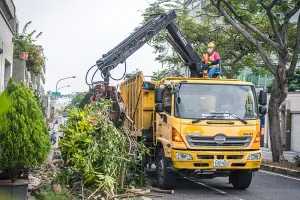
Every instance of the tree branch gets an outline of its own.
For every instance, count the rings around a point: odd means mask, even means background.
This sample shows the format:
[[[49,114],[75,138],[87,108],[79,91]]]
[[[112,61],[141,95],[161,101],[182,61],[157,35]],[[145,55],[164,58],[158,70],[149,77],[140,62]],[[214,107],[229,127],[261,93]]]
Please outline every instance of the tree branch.
[[[262,7],[266,10],[266,13],[269,19],[273,33],[275,36],[277,41],[280,45],[282,47],[284,46],[283,42],[279,35],[278,30],[276,30],[274,22],[274,20],[277,20],[273,18],[275,17],[274,16],[271,12],[271,10],[274,6],[277,1],[278,0],[274,0],[269,6],[266,6],[263,2],[263,0],[260,0],[258,1]],[[278,23],[277,24],[278,26]]]
[[[264,34],[256,28],[249,23],[245,21],[243,21],[239,15],[237,13],[233,7],[225,0],[221,0],[229,9],[233,14],[235,18],[236,19],[242,24],[252,31],[253,32],[257,34],[260,38],[275,48],[276,48],[279,53],[283,53],[282,52],[279,46],[281,46],[280,45],[269,38]]]
[[[217,5],[214,1],[215,0],[211,0],[212,3],[219,11],[232,26],[237,30],[255,46],[258,50],[260,54],[262,59],[271,72],[271,73],[276,74],[276,69],[270,61],[265,51],[259,41],[257,40],[245,30],[238,25],[228,14],[225,10]],[[223,0],[222,0],[220,1],[225,1]]]
[[[268,11],[269,9],[269,11],[274,7],[278,0],[273,0],[269,5],[267,8]]]
[[[231,64],[234,65],[237,63],[245,56],[252,50],[250,49],[247,50],[241,53],[240,54]]]
[[[300,15],[298,16],[297,29],[297,37],[296,42],[294,48],[294,52],[291,62],[290,66],[288,70],[288,75],[293,75],[295,70],[299,55],[300,51]]]
[[[205,16],[212,18],[218,18],[222,15],[210,15],[206,13],[202,13],[204,14],[199,14],[195,16],[195,18]]]

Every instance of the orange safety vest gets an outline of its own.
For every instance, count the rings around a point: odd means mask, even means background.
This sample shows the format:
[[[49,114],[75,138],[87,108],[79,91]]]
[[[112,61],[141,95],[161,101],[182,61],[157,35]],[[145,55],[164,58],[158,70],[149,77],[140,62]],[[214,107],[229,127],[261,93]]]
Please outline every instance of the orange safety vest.
[[[207,63],[208,61],[212,61],[211,62],[215,61],[214,58],[214,57],[215,51],[210,57],[207,52],[207,54],[204,54],[204,62]],[[219,67],[219,64],[216,64],[217,67]],[[212,66],[209,66],[209,68],[212,68]]]

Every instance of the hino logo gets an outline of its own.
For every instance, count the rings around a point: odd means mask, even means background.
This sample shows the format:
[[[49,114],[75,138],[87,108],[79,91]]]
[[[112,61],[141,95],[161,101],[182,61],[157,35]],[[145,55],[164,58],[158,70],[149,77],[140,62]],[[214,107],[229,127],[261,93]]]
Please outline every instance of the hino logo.
[[[216,137],[215,135],[214,141],[218,144],[224,144],[226,141],[226,137],[222,135],[217,135]]]

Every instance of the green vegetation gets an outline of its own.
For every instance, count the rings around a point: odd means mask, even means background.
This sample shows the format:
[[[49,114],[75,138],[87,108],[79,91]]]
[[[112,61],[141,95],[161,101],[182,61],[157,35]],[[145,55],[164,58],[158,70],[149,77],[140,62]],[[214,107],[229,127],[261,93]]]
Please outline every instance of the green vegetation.
[[[179,0],[156,0],[150,4],[143,14],[145,21],[154,15],[153,14],[166,11],[172,9],[176,10],[178,16],[175,22],[178,26],[191,42],[192,45],[199,55],[205,53],[205,46],[207,42],[214,41],[217,46],[217,50],[221,55],[221,59],[223,62],[223,74],[228,78],[235,77],[243,67],[250,67],[254,73],[265,73],[267,70],[273,74],[275,78],[271,88],[271,96],[269,104],[268,113],[270,121],[270,136],[272,147],[273,162],[280,162],[284,159],[282,146],[282,142],[280,134],[279,111],[280,104],[286,99],[288,88],[288,78],[294,75],[296,65],[299,60],[300,44],[300,15],[296,23],[290,20],[300,9],[300,4],[299,0],[284,1],[268,0],[270,1],[254,0],[243,1],[237,0],[210,0],[206,6],[193,17],[188,16],[189,9]],[[158,55],[157,60],[163,63],[167,63],[171,69],[177,68],[183,66],[180,59],[172,48],[168,44],[166,38],[166,32],[164,31],[156,36],[151,43]],[[265,66],[262,70],[258,70],[258,66]]]
[[[21,168],[29,168],[42,165],[47,157],[50,150],[50,142],[48,138],[48,133],[46,124],[43,119],[43,115],[31,90],[23,82],[19,85],[15,84],[10,78],[7,88],[4,92],[11,102],[11,107],[6,112],[0,115],[0,120],[2,127],[0,131],[0,168],[6,170],[9,174],[11,180],[15,181]]]
[[[78,181],[83,180],[85,187],[94,187],[99,188],[99,192],[106,191],[119,191],[120,187],[119,180],[121,176],[121,171],[125,169],[125,174],[126,186],[141,185],[145,184],[145,178],[140,166],[141,158],[146,150],[143,145],[139,143],[134,139],[130,138],[130,134],[127,128],[124,126],[119,129],[115,127],[113,123],[109,119],[109,111],[112,105],[110,101],[101,99],[95,106],[88,105],[85,109],[71,108],[68,111],[68,117],[67,126],[61,126],[64,138],[59,141],[59,146],[68,169],[64,169],[56,180],[64,185],[70,183],[70,179],[76,180],[77,176]]]
[[[34,44],[38,38],[42,35],[42,31],[34,37],[33,35],[36,33],[36,30],[32,31],[31,33],[27,33],[27,30],[28,26],[33,22],[29,21],[24,27],[22,33],[17,33],[15,36],[15,40],[13,52],[14,58],[19,58],[19,54],[22,52],[27,52],[28,54],[28,59],[26,63],[27,70],[33,72],[36,76],[40,73],[43,66],[45,62],[45,58],[44,57],[40,55],[40,53]]]
[[[296,69],[294,74],[288,77],[289,89],[288,88],[289,92],[295,92],[296,90],[300,90],[300,69],[298,69],[300,68]]]
[[[183,5],[182,1],[174,0],[157,0],[150,4],[143,14],[144,21],[146,21],[156,13],[165,12],[172,9],[176,10],[177,17],[175,18],[175,22],[179,29],[183,32],[190,42],[193,47],[201,58],[206,52],[206,47],[209,42],[213,41],[217,46],[216,51],[220,54],[223,64],[223,75],[229,78],[235,78],[245,67],[249,67],[255,74],[263,74],[267,71],[265,67],[257,68],[256,61],[258,54],[254,46],[241,34],[229,25],[223,22],[223,18],[219,15],[212,13],[207,13],[204,11],[200,11],[194,16],[188,16],[189,8]],[[161,33],[156,35],[150,43],[154,49],[154,53],[158,55],[155,59],[167,66],[167,71],[174,71],[181,67],[185,66],[178,55],[167,40],[167,31],[162,31]]]

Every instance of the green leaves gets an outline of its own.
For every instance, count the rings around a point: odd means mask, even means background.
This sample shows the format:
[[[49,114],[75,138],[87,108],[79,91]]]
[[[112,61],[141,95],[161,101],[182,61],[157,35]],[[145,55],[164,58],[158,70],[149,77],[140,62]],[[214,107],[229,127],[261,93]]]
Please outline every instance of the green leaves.
[[[1,104],[0,111],[0,115],[3,114],[4,114],[8,111],[11,106],[11,102],[7,96],[6,97],[5,93],[2,93],[0,96],[0,106]]]
[[[8,111],[10,108],[12,104],[10,100],[6,95],[7,94],[3,93],[0,96],[0,116],[3,115],[5,115]],[[3,123],[1,121],[0,123],[0,132],[1,132],[3,127]]]

